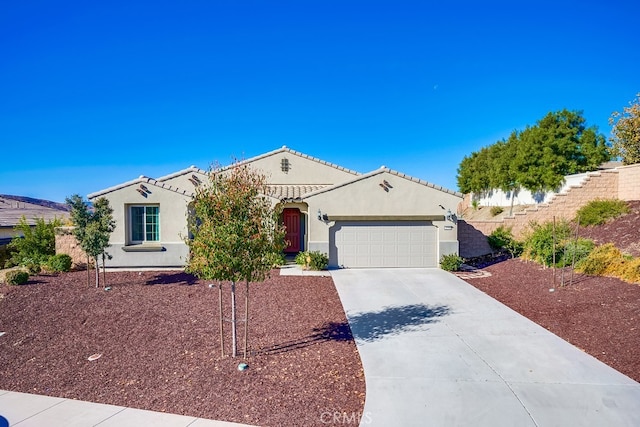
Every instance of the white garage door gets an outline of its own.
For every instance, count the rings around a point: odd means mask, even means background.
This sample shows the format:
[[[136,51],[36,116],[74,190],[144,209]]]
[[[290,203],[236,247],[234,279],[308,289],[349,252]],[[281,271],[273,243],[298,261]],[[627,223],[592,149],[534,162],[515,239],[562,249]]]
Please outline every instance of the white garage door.
[[[437,267],[437,229],[430,222],[420,221],[355,221],[353,222],[338,222],[332,228],[333,252],[338,266],[349,268],[378,267]]]

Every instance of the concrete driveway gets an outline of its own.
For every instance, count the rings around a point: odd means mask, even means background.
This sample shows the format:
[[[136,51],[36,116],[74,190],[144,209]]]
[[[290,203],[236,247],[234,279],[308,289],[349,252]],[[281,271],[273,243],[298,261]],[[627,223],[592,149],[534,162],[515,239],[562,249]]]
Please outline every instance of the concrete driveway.
[[[510,309],[453,275],[438,269],[346,269],[333,271],[332,276],[343,304],[363,362],[366,382],[366,403],[360,425],[393,426],[640,426],[640,384],[611,368]]]

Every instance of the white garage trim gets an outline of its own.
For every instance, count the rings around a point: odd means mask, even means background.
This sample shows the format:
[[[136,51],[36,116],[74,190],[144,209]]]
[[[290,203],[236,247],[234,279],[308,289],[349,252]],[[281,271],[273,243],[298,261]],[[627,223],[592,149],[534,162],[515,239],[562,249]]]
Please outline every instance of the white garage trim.
[[[330,265],[348,268],[388,267],[438,267],[438,229],[428,221],[337,221],[330,231]]]

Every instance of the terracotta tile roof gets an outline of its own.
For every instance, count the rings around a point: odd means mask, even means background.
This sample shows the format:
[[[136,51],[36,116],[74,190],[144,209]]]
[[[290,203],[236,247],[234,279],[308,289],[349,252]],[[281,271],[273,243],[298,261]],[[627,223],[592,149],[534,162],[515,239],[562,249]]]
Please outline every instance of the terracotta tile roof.
[[[267,188],[266,195],[274,198],[280,200],[288,200],[288,201],[302,198],[305,194],[319,190],[327,186],[324,185],[269,185]]]
[[[349,185],[355,182],[369,178],[369,177],[384,173],[388,173],[420,184],[425,186],[430,187],[448,194],[451,194],[456,196],[462,198],[463,194],[456,191],[450,190],[438,185],[433,184],[424,180],[419,179],[382,166],[381,168],[360,176],[348,181],[333,185],[324,187],[304,195],[304,198],[309,197],[335,189]]]

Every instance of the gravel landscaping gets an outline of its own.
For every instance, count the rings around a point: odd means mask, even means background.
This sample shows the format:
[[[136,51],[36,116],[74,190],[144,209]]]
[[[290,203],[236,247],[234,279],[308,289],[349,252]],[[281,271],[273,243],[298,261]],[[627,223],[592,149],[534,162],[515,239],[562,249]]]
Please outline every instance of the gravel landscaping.
[[[250,285],[249,358],[230,358],[230,323],[225,321],[227,356],[221,358],[219,340],[218,289],[181,272],[107,272],[108,291],[87,286],[85,271],[54,275],[35,276],[24,286],[0,286],[0,359],[0,389],[40,394],[265,426],[298,425],[321,425],[320,416],[326,412],[361,413],[364,407],[365,385],[361,362],[331,277],[299,276],[280,276],[276,270],[266,282]],[[238,317],[244,318],[244,284],[238,284]],[[229,283],[224,285],[224,314],[229,317]],[[240,373],[237,368],[244,361],[250,366]],[[239,333],[243,338],[244,324],[239,323]],[[242,356],[241,338],[239,351]]]

